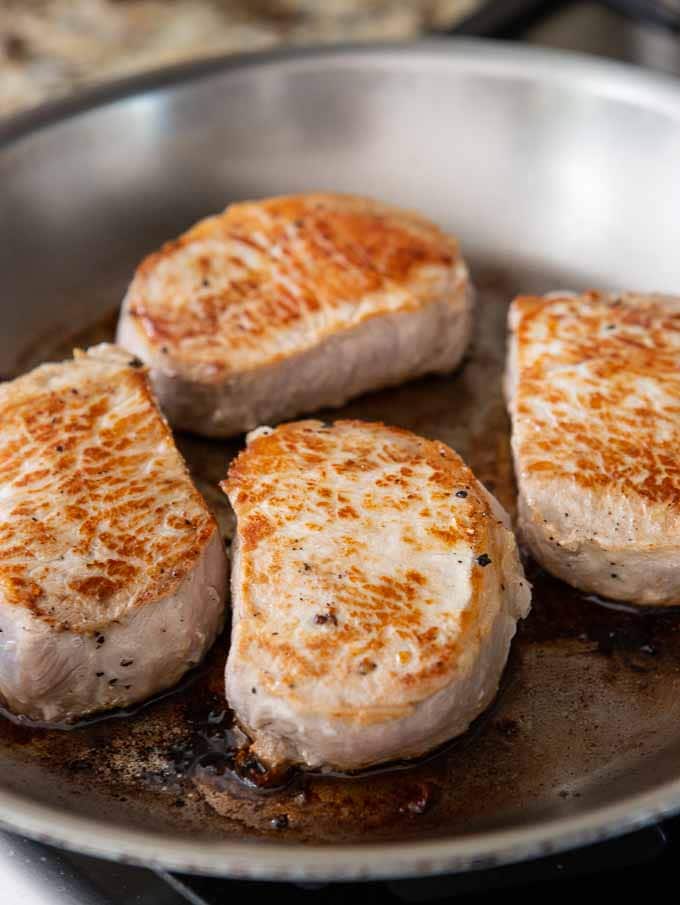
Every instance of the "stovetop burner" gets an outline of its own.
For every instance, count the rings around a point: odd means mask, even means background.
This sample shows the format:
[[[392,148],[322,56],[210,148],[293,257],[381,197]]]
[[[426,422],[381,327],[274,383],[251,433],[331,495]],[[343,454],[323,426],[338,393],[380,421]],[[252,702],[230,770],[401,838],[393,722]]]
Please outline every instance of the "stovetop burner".
[[[357,884],[305,884],[261,883],[173,875],[72,854],[0,832],[0,901],[20,905],[177,905],[221,905],[264,895],[279,905],[323,902],[332,905],[354,898],[358,905],[368,902],[384,905],[395,903],[485,902],[502,890],[520,890],[525,904],[542,902],[557,890],[565,894],[594,893],[596,886],[605,887],[608,897],[643,895],[674,882],[680,846],[680,817],[603,843],[531,862],[451,876]],[[539,0],[492,0],[456,32],[516,39],[535,44],[592,53],[680,74],[680,24],[680,0],[610,0],[603,2],[547,2]]]

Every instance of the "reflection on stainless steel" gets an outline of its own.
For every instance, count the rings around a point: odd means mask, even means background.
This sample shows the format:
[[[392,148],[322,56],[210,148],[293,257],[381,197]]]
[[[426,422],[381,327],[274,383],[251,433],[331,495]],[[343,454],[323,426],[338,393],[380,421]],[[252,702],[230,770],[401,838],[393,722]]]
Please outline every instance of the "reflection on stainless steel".
[[[144,869],[108,862],[96,861],[74,854],[61,852],[20,837],[10,835],[0,831],[0,899],[4,905],[121,905],[181,905],[189,900],[176,892],[153,873]]]
[[[65,857],[53,851],[48,852],[34,842],[0,832],[0,876],[3,902],[19,905],[74,905],[102,905],[101,899],[90,885],[68,862]]]
[[[679,227],[680,92],[672,81],[589,60],[485,43],[446,43],[409,48],[315,52],[293,57],[274,55],[261,61],[213,66],[146,82],[140,94],[78,111],[64,119],[32,119],[4,129],[5,146],[0,155],[0,267],[3,295],[0,372],[10,372],[55,333],[73,331],[117,303],[139,257],[204,214],[240,197],[319,188],[364,192],[417,208],[458,233],[477,273],[496,273],[527,290],[593,284],[677,291],[680,284]],[[680,802],[676,724],[671,721],[667,751],[613,783],[590,776],[592,796],[568,798],[559,814],[549,810],[475,834],[377,846],[289,848],[252,841],[199,840],[116,822],[102,806],[97,820],[77,814],[65,796],[58,807],[43,799],[20,764],[4,764],[0,816],[19,829],[90,851],[207,872],[307,878],[413,874],[492,864],[596,839],[641,823]]]

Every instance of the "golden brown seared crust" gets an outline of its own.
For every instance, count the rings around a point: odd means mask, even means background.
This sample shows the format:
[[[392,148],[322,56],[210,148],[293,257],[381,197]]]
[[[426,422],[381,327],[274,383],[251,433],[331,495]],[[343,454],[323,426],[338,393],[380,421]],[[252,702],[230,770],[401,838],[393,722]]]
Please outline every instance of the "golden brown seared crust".
[[[496,519],[486,494],[460,458],[447,445],[418,437],[407,430],[356,421],[339,421],[329,427],[312,420],[286,424],[258,434],[232,464],[224,486],[238,517],[241,609],[238,635],[232,655],[261,665],[260,681],[269,692],[305,702],[305,689],[324,676],[348,701],[379,663],[380,687],[364,715],[349,704],[338,703],[337,716],[349,711],[355,719],[382,720],[446,684],[462,651],[479,641],[485,630],[477,605],[487,562],[496,558]]]
[[[170,432],[149,391],[145,373],[127,354],[113,346],[99,346],[84,353],[76,352],[75,361],[45,366],[0,387],[0,602],[28,608],[34,616],[52,625],[84,633],[123,617],[127,612],[173,592],[190,570],[216,528],[216,523],[193,485]]]
[[[230,373],[267,365],[307,349],[329,335],[386,312],[415,310],[442,296],[442,286],[453,281],[460,258],[457,241],[415,214],[363,198],[345,195],[309,194],[232,205],[222,214],[204,220],[148,258],[139,267],[126,297],[127,312],[143,335],[149,350],[165,358],[167,366],[190,371],[200,367],[201,380],[218,382]]]
[[[590,491],[640,499],[643,504],[663,508],[666,520],[677,521],[680,509],[680,297],[590,292],[576,296],[520,297],[514,301],[510,324],[516,334],[515,393],[512,405],[516,417],[514,449],[525,479],[538,481],[565,478]]]

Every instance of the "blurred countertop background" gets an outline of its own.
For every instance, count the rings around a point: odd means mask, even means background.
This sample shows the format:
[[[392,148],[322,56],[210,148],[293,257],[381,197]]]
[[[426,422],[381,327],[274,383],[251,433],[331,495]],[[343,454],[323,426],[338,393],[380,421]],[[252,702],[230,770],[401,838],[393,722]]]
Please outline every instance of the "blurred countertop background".
[[[92,85],[186,61],[230,53],[264,50],[274,47],[360,41],[401,40],[457,30],[467,33],[511,37],[530,43],[605,56],[680,75],[680,0],[0,0],[0,118]]]
[[[279,45],[298,45],[325,42],[405,39],[452,28],[482,5],[482,0],[0,0],[0,117],[71,92],[84,85],[97,83],[187,60],[227,53],[266,49]]]

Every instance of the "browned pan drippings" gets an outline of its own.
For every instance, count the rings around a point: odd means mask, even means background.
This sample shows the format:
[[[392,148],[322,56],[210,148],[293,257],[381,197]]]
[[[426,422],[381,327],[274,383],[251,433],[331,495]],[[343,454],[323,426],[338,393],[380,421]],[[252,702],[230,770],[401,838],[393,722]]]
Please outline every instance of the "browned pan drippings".
[[[535,818],[569,813],[586,800],[594,805],[611,799],[639,769],[672,748],[680,718],[680,617],[676,612],[650,613],[607,607],[576,592],[528,564],[528,574],[534,585],[533,613],[520,628],[500,697],[464,737],[419,763],[348,777],[293,773],[270,777],[246,754],[235,756],[237,742],[222,690],[227,640],[221,637],[207,661],[179,690],[123,718],[99,720],[67,732],[31,729],[0,719],[0,747],[6,784],[75,812],[100,815],[104,808],[111,821],[219,837],[261,835],[326,842],[420,838],[502,826],[520,811]],[[480,281],[478,330],[474,348],[463,369],[454,377],[424,380],[361,399],[326,417],[358,417],[401,425],[452,445],[511,512],[515,502],[506,419],[501,390],[506,305],[514,287],[492,275]],[[202,491],[217,514],[226,539],[233,531],[233,520],[217,485],[241,441],[208,441],[181,435],[178,442]],[[82,347],[112,336],[113,318],[74,338]],[[31,360],[69,356],[72,342],[31,352]]]

